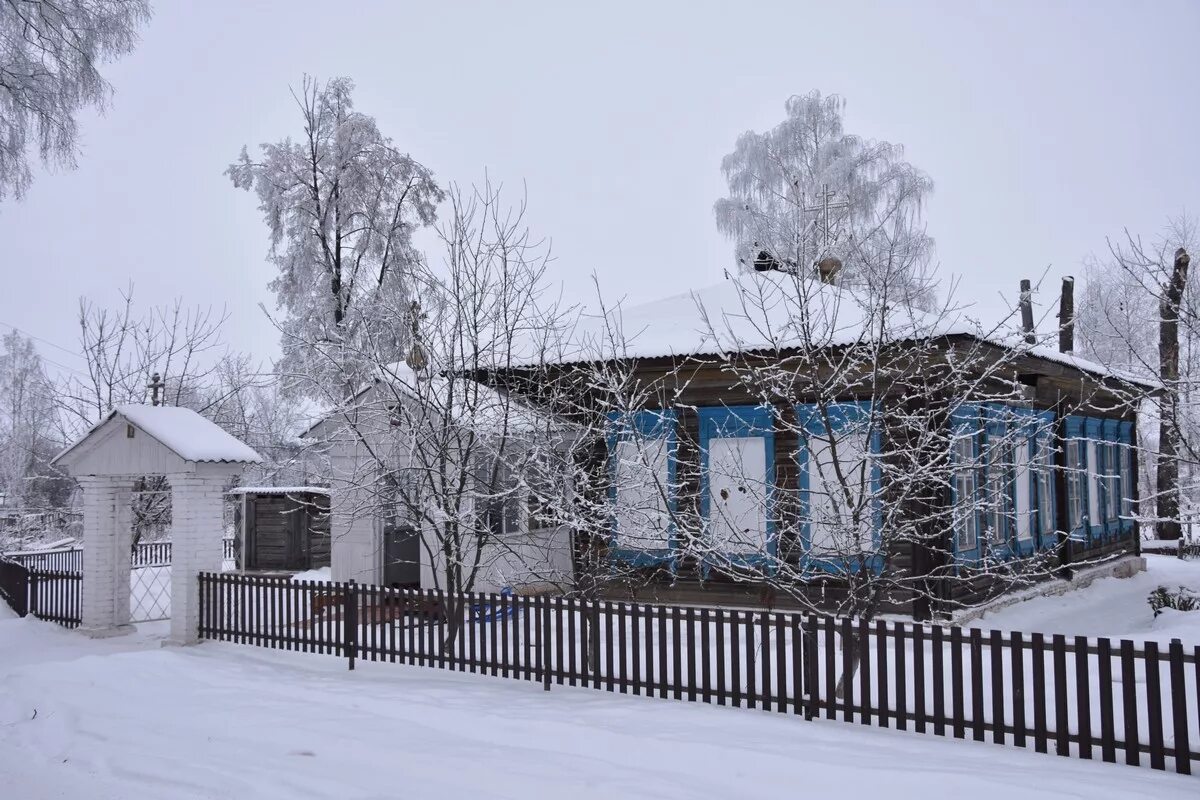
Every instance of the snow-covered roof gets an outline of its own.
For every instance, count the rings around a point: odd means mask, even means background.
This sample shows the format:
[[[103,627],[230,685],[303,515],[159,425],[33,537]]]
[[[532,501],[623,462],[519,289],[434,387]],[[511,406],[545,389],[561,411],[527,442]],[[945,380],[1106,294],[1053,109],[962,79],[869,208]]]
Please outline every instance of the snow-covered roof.
[[[55,456],[53,464],[58,462],[89,439],[98,430],[115,417],[119,416],[154,439],[183,460],[193,462],[240,463],[261,463],[261,457],[250,447],[195,411],[181,407],[127,404],[116,407],[82,437]]]
[[[611,315],[583,318],[573,333],[570,344],[555,358],[540,357],[540,363],[573,364],[623,358],[649,358],[718,355],[724,353],[787,349],[791,347],[837,347],[870,340],[897,341],[953,336],[969,337],[1010,349],[1018,347],[1031,356],[1061,363],[1098,376],[1108,376],[1148,388],[1161,388],[1156,380],[1126,373],[1041,345],[1029,345],[1000,332],[986,332],[962,311],[950,310],[935,314],[900,304],[888,308],[886,314],[879,314],[879,306],[854,291],[810,281],[776,271],[746,273],[709,286],[625,308]]]
[[[244,486],[231,489],[228,493],[233,494],[283,495],[300,494],[317,494],[326,495],[330,494],[330,489],[326,487],[298,486],[283,487]]]
[[[441,375],[419,376],[403,361],[378,368],[374,381],[352,398],[351,403],[358,407],[374,403],[405,399],[421,404],[436,418],[444,418],[453,424],[485,433],[503,430],[510,434],[534,433],[544,431],[549,427],[569,424],[532,407],[519,397],[505,394],[485,384],[460,376],[449,378]],[[312,424],[300,437],[308,437],[328,420],[337,420],[340,413],[335,409]],[[373,397],[369,394],[373,389],[384,393]]]

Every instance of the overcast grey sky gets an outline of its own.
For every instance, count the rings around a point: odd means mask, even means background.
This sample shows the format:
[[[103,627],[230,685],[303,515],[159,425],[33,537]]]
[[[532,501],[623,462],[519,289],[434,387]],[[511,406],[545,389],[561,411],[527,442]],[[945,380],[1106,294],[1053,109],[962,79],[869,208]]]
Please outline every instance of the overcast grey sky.
[[[73,173],[39,175],[24,201],[0,205],[0,321],[71,349],[79,295],[110,305],[129,281],[144,305],[180,297],[203,306],[228,306],[231,346],[267,359],[277,352],[276,334],[256,305],[271,304],[266,232],[252,195],[235,190],[222,172],[243,146],[299,133],[298,115],[288,91],[304,74],[353,77],[358,109],[376,116],[383,132],[446,181],[477,182],[486,170],[516,191],[527,184],[530,224],[554,240],[555,272],[570,298],[586,298],[595,271],[607,296],[639,301],[715,282],[732,262],[731,247],[716,231],[711,206],[724,188],[718,165],[741,132],[777,124],[787,96],[815,88],[846,97],[848,131],[905,145],[908,159],[936,182],[927,217],[945,280],[961,275],[959,295],[990,317],[1014,294],[1017,281],[1051,268],[1048,290],[1125,226],[1154,234],[1168,216],[1200,207],[1200,113],[1196,94],[1200,3],[812,3],[526,3],[175,2],[160,0],[138,51],[105,71],[118,92],[106,117],[84,116],[81,166]],[[40,344],[44,356],[78,367],[70,355]]]

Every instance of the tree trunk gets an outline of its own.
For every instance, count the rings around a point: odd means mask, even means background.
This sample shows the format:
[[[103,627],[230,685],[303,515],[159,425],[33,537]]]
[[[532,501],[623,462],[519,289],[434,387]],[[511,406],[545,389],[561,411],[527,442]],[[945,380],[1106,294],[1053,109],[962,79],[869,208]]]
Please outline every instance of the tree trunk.
[[[1179,473],[1178,452],[1179,448],[1178,407],[1179,356],[1178,321],[1190,260],[1186,250],[1180,248],[1176,251],[1171,275],[1160,305],[1160,333],[1159,346],[1160,378],[1165,388],[1159,423],[1159,451],[1157,465],[1157,501],[1158,535],[1160,539],[1177,540],[1181,535],[1179,512],[1178,477]]]

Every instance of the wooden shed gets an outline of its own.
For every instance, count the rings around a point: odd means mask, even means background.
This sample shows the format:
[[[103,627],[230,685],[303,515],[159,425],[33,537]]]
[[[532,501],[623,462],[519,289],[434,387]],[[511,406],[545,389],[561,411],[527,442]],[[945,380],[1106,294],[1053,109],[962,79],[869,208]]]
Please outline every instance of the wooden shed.
[[[320,487],[237,487],[229,493],[235,497],[236,542],[238,567],[244,570],[296,572],[330,566],[330,538],[329,489]]]

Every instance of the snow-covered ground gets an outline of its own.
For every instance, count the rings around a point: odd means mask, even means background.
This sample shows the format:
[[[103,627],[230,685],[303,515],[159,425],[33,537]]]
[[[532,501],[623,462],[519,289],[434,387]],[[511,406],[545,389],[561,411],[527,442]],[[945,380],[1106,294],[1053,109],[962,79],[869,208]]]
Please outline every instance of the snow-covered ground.
[[[1127,579],[1107,578],[1097,580],[1088,587],[1056,596],[1044,596],[1017,603],[987,614],[970,625],[979,628],[1131,639],[1137,641],[1154,640],[1163,643],[1177,637],[1186,643],[1200,645],[1200,611],[1178,612],[1168,609],[1155,619],[1146,597],[1159,585],[1175,591],[1181,585],[1200,592],[1200,561],[1184,561],[1168,555],[1146,555],[1147,570]]]
[[[365,664],[349,673],[342,659],[209,642],[193,648],[160,648],[163,624],[143,625],[135,636],[96,642],[50,624],[16,619],[0,606],[0,796],[36,800],[47,798],[474,798],[728,798],[812,796],[915,798],[966,796],[973,798],[1195,798],[1198,779],[1134,768],[1063,758],[1006,747],[756,712],[558,687],[547,695],[537,684],[390,664]]]

